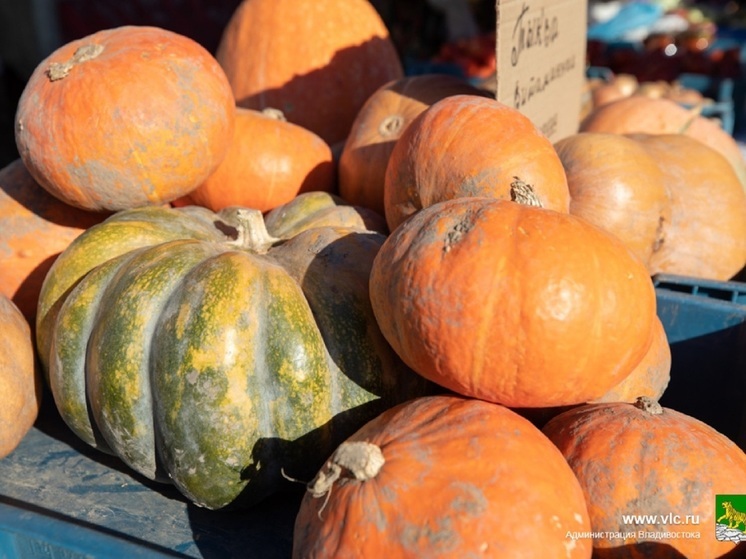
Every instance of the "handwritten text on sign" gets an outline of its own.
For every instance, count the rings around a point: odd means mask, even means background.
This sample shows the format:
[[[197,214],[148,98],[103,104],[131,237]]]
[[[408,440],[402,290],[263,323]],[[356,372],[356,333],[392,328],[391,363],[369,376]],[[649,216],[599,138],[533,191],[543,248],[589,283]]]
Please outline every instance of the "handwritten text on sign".
[[[524,112],[550,139],[555,140],[576,132],[579,118],[585,55],[586,0],[498,0],[497,5],[497,99]]]

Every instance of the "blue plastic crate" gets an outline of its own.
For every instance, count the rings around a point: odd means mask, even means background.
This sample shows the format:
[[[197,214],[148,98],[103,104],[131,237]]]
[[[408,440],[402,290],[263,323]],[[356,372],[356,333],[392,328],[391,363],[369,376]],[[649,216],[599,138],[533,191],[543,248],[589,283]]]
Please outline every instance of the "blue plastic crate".
[[[656,291],[658,313],[668,337],[672,355],[671,381],[661,400],[661,404],[699,418],[736,442],[746,451],[746,283],[731,281],[712,281],[676,275],[657,275],[653,278]]]

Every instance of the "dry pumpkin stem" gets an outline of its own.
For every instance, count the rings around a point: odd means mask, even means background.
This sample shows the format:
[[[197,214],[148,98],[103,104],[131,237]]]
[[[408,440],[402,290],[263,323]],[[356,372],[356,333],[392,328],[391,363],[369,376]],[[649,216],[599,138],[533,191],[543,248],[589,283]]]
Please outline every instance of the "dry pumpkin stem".
[[[634,404],[637,408],[642,410],[652,415],[659,415],[663,414],[663,409],[661,405],[654,399],[647,396],[641,396],[636,399]]]
[[[104,46],[99,44],[89,44],[81,46],[77,49],[71,58],[64,62],[52,62],[47,70],[47,75],[51,81],[56,81],[65,78],[75,66],[83,62],[94,59],[99,56],[104,49]]]
[[[398,137],[404,124],[404,118],[400,115],[389,115],[383,120],[379,126],[378,131],[381,136],[386,138],[393,137]]]
[[[511,201],[528,206],[544,207],[536,195],[533,186],[523,181],[518,177],[513,176],[515,182],[512,182],[510,191]]]
[[[272,107],[268,107],[261,110],[261,113],[265,116],[280,121],[287,122],[287,119],[284,114],[282,110]]]
[[[327,497],[318,512],[319,518],[327,503],[334,484],[347,470],[356,480],[366,481],[375,477],[379,472],[385,461],[382,451],[377,445],[363,441],[343,442],[307,486],[307,490],[311,493],[314,498]]]
[[[237,207],[230,207],[220,211],[220,216],[225,219],[226,223],[235,230],[230,232],[234,239],[231,243],[260,254],[264,254],[271,248],[283,242],[283,240],[273,236],[267,231],[262,212],[256,209]],[[229,234],[225,230],[224,233]]]

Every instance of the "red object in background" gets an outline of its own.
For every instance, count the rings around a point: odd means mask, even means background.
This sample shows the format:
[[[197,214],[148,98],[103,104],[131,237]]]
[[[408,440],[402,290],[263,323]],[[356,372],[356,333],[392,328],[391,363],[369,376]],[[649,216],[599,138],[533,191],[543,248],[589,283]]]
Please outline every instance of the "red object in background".
[[[467,78],[486,78],[492,75],[496,70],[496,35],[492,33],[443,44],[433,61],[437,63],[453,63],[459,66]]]
[[[126,25],[152,25],[173,31],[192,38],[214,54],[225,26],[241,0],[130,0],[126,2],[119,0],[56,0],[60,37],[63,43],[81,38],[100,30]]]

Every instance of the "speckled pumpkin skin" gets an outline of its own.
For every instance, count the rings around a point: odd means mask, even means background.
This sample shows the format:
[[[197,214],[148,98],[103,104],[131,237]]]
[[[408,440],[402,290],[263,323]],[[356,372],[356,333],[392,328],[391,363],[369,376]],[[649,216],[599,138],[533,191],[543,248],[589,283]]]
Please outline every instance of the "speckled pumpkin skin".
[[[625,540],[600,538],[593,540],[595,557],[602,559],[657,559],[706,557],[724,559],[744,557],[746,545],[718,541],[715,537],[715,494],[746,494],[746,455],[734,442],[699,420],[668,408],[662,408],[662,414],[654,414],[631,403],[592,403],[567,411],[555,417],[544,426],[543,431],[564,455],[583,487],[594,532],[628,532],[636,535]],[[685,515],[693,515],[698,523],[677,525],[661,521],[644,524],[623,524],[622,514],[657,515],[676,514],[685,522]],[[640,536],[639,531],[657,534],[674,531],[678,536],[663,538]],[[683,537],[683,532],[699,532],[699,537]]]
[[[415,399],[382,413],[347,440],[364,441],[379,447],[385,461],[376,476],[360,481],[345,469],[328,494],[316,497],[310,492],[305,493],[294,527],[294,559],[339,559],[351,557],[384,557],[389,559],[499,558],[543,559],[554,558],[591,558],[591,541],[567,537],[568,532],[590,531],[587,509],[577,480],[556,448],[528,421],[504,407],[479,400],[443,395]]]
[[[211,509],[252,505],[273,492],[295,486],[281,472],[298,479],[309,478],[338,443],[372,417],[404,399],[426,392],[430,387],[401,363],[376,327],[368,296],[368,270],[385,237],[369,231],[327,227],[309,229],[266,250],[252,251],[231,238],[238,228],[234,213],[217,214],[194,206],[179,209],[156,207],[121,212],[80,236],[56,261],[43,286],[38,315],[37,340],[55,401],[64,420],[82,440],[116,455],[137,472],[152,479],[169,480],[192,502]]]
[[[40,63],[30,77],[19,100],[15,120],[15,138],[19,153],[33,177],[54,196],[70,205],[91,211],[118,210],[169,202],[195,189],[217,168],[228,152],[235,122],[235,100],[226,76],[213,56],[197,42],[179,34],[156,27],[132,25],[103,30],[61,46]],[[72,62],[80,51],[92,53],[71,67],[66,75],[52,70]]]

